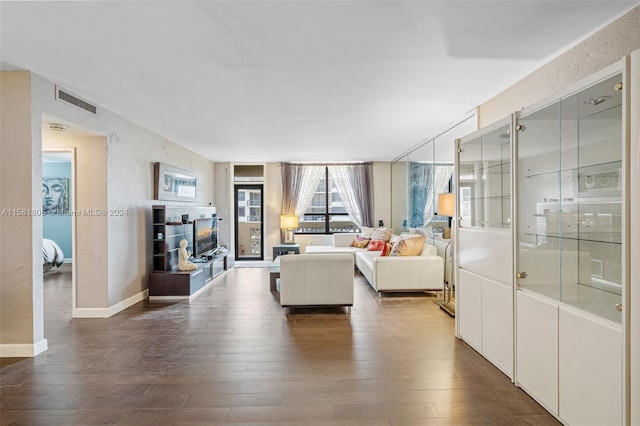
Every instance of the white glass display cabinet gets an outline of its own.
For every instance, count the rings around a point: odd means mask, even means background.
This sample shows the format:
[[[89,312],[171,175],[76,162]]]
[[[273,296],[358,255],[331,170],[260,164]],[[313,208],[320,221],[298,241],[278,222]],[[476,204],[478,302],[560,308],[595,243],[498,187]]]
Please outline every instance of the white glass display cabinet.
[[[619,322],[621,318],[623,267],[623,200],[625,173],[623,166],[623,139],[622,74],[619,72],[585,88],[537,109],[523,111],[517,121],[518,153],[518,231],[519,283],[521,287]]]
[[[516,292],[515,302],[516,338],[516,383],[566,424],[625,424],[626,378],[623,310],[628,278],[628,222],[627,208],[628,144],[626,64],[624,60],[577,84],[554,99],[524,109],[516,114],[514,141],[516,188],[515,194],[514,249]]]
[[[456,159],[458,206],[456,256],[458,323],[458,336],[491,361],[509,377],[513,378],[514,355],[513,344],[513,283],[511,213],[512,117],[507,118],[456,141],[458,154]]]

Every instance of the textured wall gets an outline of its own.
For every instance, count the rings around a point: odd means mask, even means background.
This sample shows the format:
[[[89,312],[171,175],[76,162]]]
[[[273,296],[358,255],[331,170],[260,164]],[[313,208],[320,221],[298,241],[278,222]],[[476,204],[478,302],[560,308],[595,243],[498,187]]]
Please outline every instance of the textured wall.
[[[219,219],[219,223],[218,227],[219,231],[219,245],[226,245],[229,250],[233,250],[232,239],[232,234],[234,215],[232,207],[233,201],[233,191],[230,185],[231,176],[230,172],[231,168],[231,164],[227,162],[220,162],[215,164],[214,168],[215,172],[215,195],[214,206],[216,206]]]
[[[483,104],[479,108],[479,125],[482,127],[501,119],[513,112],[551,96],[555,93],[618,61],[640,47],[640,5],[623,16],[523,79]]]
[[[41,165],[36,168],[32,163],[41,161],[41,153],[34,152],[32,137],[30,101],[31,92],[30,88],[31,82],[29,72],[1,72],[0,77],[0,156],[0,180],[2,184],[0,195],[0,273],[0,343],[3,354],[5,345],[38,345],[44,338],[42,283],[42,253],[38,250],[33,250],[34,242],[42,239],[42,220],[40,215],[30,213],[32,208],[40,208],[42,203],[34,206],[34,195],[31,189],[37,182],[38,190],[38,197],[41,197]]]

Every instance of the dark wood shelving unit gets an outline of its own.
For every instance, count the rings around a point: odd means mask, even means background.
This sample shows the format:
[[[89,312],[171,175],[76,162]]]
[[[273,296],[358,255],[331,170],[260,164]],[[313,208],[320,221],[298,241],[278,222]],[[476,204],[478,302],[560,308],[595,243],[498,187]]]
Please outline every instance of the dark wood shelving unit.
[[[193,222],[184,223],[180,222],[167,222],[167,207],[163,205],[153,205],[152,210],[153,232],[152,246],[153,250],[153,259],[152,270],[149,280],[149,297],[187,298],[203,288],[207,283],[227,269],[227,253],[216,254],[204,262],[197,263],[197,269],[193,271],[179,271],[178,266],[178,257],[179,242],[184,238],[189,242],[188,250],[193,252]]]

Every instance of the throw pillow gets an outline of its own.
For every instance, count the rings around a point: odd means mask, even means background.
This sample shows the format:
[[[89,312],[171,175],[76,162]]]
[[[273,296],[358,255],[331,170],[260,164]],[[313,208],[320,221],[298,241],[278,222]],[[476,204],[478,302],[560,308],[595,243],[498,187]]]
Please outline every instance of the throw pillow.
[[[371,239],[371,235],[373,230],[373,228],[365,227],[366,226],[361,226],[360,229],[361,229],[360,236],[367,239]]]
[[[424,246],[425,241],[425,237],[422,235],[417,235],[413,238],[409,238],[401,240],[398,244],[397,254],[400,256],[416,256],[420,255]]]
[[[397,256],[401,255],[400,250],[401,248],[403,253],[407,251],[405,241],[414,240],[419,240],[417,241],[412,241],[408,244],[412,247],[415,246],[420,246],[420,250],[417,255],[421,254],[422,247],[424,246],[425,238],[423,235],[417,234],[404,234],[397,237],[394,242],[390,255],[393,256]]]
[[[372,239],[369,243],[367,247],[368,252],[369,251],[380,251],[383,249],[386,242],[381,240],[374,240]]]
[[[390,256],[391,251],[393,246],[393,244],[389,242],[385,242],[384,246],[381,251],[381,256]]]
[[[362,237],[358,235],[357,235],[351,245],[352,247],[361,248],[365,248],[369,245],[370,239]]]
[[[377,229],[373,229],[371,236],[371,240],[381,240],[386,242],[390,241],[391,237],[393,234],[393,229],[389,228],[375,228]]]
[[[404,233],[400,235],[393,235],[391,241],[389,241],[393,244],[390,256],[398,256],[398,252],[399,244],[400,242],[406,240],[404,239],[415,238],[419,236],[420,235],[414,234],[406,234]]]

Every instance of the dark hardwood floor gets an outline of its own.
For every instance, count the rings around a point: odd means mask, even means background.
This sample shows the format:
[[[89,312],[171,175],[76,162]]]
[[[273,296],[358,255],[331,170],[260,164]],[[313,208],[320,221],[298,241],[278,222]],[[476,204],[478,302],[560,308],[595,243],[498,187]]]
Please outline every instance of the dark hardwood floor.
[[[130,424],[177,425],[197,424],[391,426],[484,424],[488,425],[559,424],[555,419],[466,344],[454,337],[454,321],[425,296],[393,296],[379,299],[362,277],[356,275],[354,307],[350,316],[342,309],[295,310],[287,317],[269,290],[268,268],[234,268],[216,279],[213,287],[191,303],[141,303],[108,319],[71,319],[70,274],[56,271],[45,276],[45,330],[50,350],[32,359],[2,359],[0,366],[0,417],[2,425],[64,424],[69,425]]]

